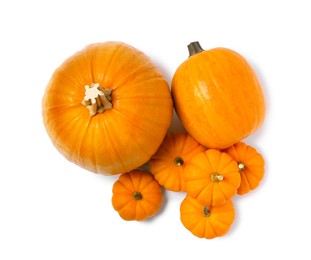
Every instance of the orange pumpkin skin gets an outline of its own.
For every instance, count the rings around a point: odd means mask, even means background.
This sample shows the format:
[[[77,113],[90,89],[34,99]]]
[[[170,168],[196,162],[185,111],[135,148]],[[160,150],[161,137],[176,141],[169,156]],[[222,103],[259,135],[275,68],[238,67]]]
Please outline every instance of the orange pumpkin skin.
[[[222,236],[226,234],[229,230],[233,222],[234,222],[235,214],[233,203],[229,200],[224,204],[220,206],[209,206],[202,204],[195,199],[188,195],[187,195],[181,204],[180,209],[180,218],[183,225],[194,235],[200,238],[212,239],[213,238]]]
[[[254,189],[257,188],[264,176],[264,167],[265,163],[262,155],[257,152],[254,148],[242,142],[239,142],[223,151],[227,153],[238,163],[238,166],[241,177],[241,182],[237,192],[240,196],[241,195],[245,194]]]
[[[176,111],[180,120],[188,132],[200,143],[208,148],[224,149],[245,138],[254,132],[262,125],[265,115],[265,103],[263,91],[254,71],[244,58],[234,51],[224,48],[217,48],[197,53],[191,56],[179,66],[174,75],[172,82],[172,94]]]
[[[133,171],[120,175],[119,179],[114,183],[112,193],[113,191],[112,202],[113,207],[125,221],[135,220],[139,221],[144,220],[151,217],[157,213],[161,205],[162,201],[162,192],[161,187],[151,174],[137,170],[133,170]]]
[[[188,194],[203,204],[212,206],[224,204],[229,199],[236,195],[241,179],[236,162],[227,154],[215,149],[210,149],[206,151],[199,153],[192,158],[185,171],[186,190]]]
[[[158,69],[144,53],[124,43],[118,42],[105,42],[87,46],[67,59],[52,75],[45,92],[42,103],[42,110],[44,125],[51,140],[58,150],[69,160],[90,171],[109,175],[126,172],[138,167],[147,162],[157,150],[163,140],[171,122],[173,111],[172,101],[168,84]],[[91,116],[89,110],[82,104],[86,94],[86,86],[91,86],[94,82],[106,91],[111,91],[111,99],[112,109]]]
[[[201,145],[188,134],[186,133],[168,133],[155,155],[154,154],[149,162],[150,171],[154,176],[157,181],[164,187],[168,190],[175,191],[186,191],[185,183],[184,178],[184,172],[186,167],[188,163],[194,155],[198,153],[206,150],[206,148]]]

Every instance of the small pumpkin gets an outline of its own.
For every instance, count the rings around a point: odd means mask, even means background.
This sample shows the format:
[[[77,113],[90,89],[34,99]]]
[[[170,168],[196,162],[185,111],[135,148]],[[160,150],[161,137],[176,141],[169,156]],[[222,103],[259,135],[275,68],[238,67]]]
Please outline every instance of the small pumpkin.
[[[172,132],[167,134],[163,142],[158,150],[155,155],[154,154],[149,162],[150,171],[154,176],[157,181],[168,190],[175,191],[185,191],[184,171],[188,163],[194,155],[198,153],[206,150],[206,148],[201,145],[188,134],[184,132]]]
[[[159,70],[145,54],[133,47],[121,42],[105,42],[89,45],[68,58],[53,74],[46,88],[42,103],[42,112],[44,125],[53,144],[67,159],[90,171],[109,175],[127,172],[145,164],[157,150],[162,142],[170,125],[173,113],[172,100],[168,84]]]
[[[161,206],[162,202],[162,192],[161,187],[159,184],[150,173],[145,172],[137,170],[134,170],[120,175],[118,180],[114,183],[112,191],[113,194],[112,199],[112,203],[113,207],[119,214],[121,218],[128,221],[133,220],[141,221],[151,217],[157,213]]]
[[[241,179],[236,162],[227,154],[215,149],[208,149],[207,151],[196,154],[189,163],[185,171],[186,190],[189,195],[197,199],[200,203],[211,206],[224,204],[229,199],[233,197],[237,192],[237,188],[239,187]]]
[[[190,57],[178,67],[173,77],[171,86],[175,109],[180,120],[185,128],[196,140],[207,148],[224,149],[245,138],[254,132],[262,125],[265,115],[265,101],[263,91],[255,72],[243,57],[235,51],[224,48],[216,48],[209,50],[203,50],[198,42],[194,42],[188,45]]]
[[[231,200],[228,200],[223,204],[219,206],[213,206],[202,204],[197,200],[193,198],[189,195],[187,195],[181,204],[180,209],[180,218],[183,225],[194,235],[200,238],[212,239],[213,238],[222,236],[226,234],[229,230],[233,222],[234,222],[235,214],[234,206]]]
[[[237,192],[240,195],[246,194],[250,191],[255,189],[260,183],[264,176],[264,167],[265,163],[262,155],[257,152],[256,149],[242,142],[239,142],[223,151],[227,153],[237,162],[241,177],[241,182]]]

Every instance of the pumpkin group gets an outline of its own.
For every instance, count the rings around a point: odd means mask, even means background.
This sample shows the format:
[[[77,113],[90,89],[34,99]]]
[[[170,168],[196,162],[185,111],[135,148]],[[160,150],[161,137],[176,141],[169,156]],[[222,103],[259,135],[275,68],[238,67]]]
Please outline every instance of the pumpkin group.
[[[46,88],[42,103],[43,119],[46,130],[51,140],[58,150],[69,160],[90,171],[109,175],[127,172],[136,168],[147,162],[157,150],[164,138],[171,122],[173,111],[172,100],[167,82],[159,70],[145,54],[131,46],[120,42],[105,42],[90,45],[68,58],[53,74]]]
[[[204,51],[201,47],[198,42],[193,42],[189,46],[190,57],[179,66],[174,74],[171,87],[174,104],[178,117],[188,132],[200,143],[208,148],[224,149],[238,142],[251,134],[262,125],[265,114],[265,102],[263,92],[260,84],[254,71],[244,58],[239,54],[229,49],[223,48],[217,48]]]
[[[143,221],[159,213],[163,200],[162,188],[176,192],[184,192],[185,196],[180,205],[180,218],[182,225],[197,237],[209,239],[225,235],[231,227],[235,217],[235,212],[232,199],[236,194],[243,195],[258,187],[264,175],[264,159],[254,148],[241,141],[259,128],[263,122],[265,114],[265,102],[262,89],[253,69],[241,55],[229,49],[219,48],[204,51],[197,41],[188,45],[190,57],[178,67],[172,79],[171,93],[167,82],[159,70],[145,54],[131,46],[121,42],[106,42],[89,45],[68,58],[53,74],[45,91],[42,102],[42,112],[44,125],[53,145],[70,161],[92,172],[110,175],[121,174],[113,185],[111,203],[122,219],[129,221]],[[185,132],[168,132],[173,117],[173,105],[180,121],[186,130]],[[141,166],[149,166],[149,171],[143,171]]]

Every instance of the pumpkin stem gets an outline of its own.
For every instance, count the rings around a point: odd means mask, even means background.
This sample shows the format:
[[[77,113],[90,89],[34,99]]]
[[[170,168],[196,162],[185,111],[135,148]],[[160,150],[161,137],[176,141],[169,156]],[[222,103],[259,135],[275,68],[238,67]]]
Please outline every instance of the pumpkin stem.
[[[141,200],[143,196],[142,196],[141,192],[136,192],[133,194],[133,198],[136,200]]]
[[[98,113],[102,113],[106,110],[108,109],[112,109],[111,96],[112,90],[110,89],[104,89],[97,83],[93,83],[92,82],[91,87],[88,85],[85,86],[85,94],[84,98],[81,103],[83,105],[89,110],[90,114],[90,116],[94,116]]]
[[[243,171],[245,168],[246,167],[244,163],[242,162],[238,162],[238,167],[239,171]]]
[[[174,164],[178,167],[182,166],[184,164],[184,160],[180,157],[176,157],[174,161]]]
[[[217,183],[223,180],[224,176],[216,172],[214,174],[213,172],[210,176],[211,180],[216,183]]]
[[[190,57],[196,54],[204,51],[205,50],[201,47],[199,42],[197,41],[193,42],[192,42],[187,46],[188,48],[189,53],[189,57]]]
[[[204,206],[203,213],[204,217],[210,217],[211,216],[211,212],[208,207],[209,206]]]

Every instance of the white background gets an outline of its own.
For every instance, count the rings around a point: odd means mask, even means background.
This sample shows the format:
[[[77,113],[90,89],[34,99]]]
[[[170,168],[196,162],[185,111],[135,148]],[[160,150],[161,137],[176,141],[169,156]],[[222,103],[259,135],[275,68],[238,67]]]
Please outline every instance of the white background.
[[[56,1],[12,0],[0,2],[0,87],[1,91],[0,112],[1,117],[0,138],[0,259],[170,259],[264,259],[288,257],[298,259],[311,259],[310,243],[311,225],[310,205],[311,201],[310,138],[311,40],[311,9],[309,1],[252,1],[248,0],[222,1],[169,1],[122,1],[118,0]],[[222,46],[233,49],[243,55],[254,67],[263,85],[267,102],[267,114],[263,127],[245,141],[259,150],[266,160],[266,176],[258,189],[244,196],[235,197],[236,219],[227,236],[210,240],[196,238],[183,227],[179,219],[179,206],[184,197],[183,193],[165,192],[165,203],[157,216],[147,222],[125,222],[111,207],[111,188],[117,176],[109,177],[88,172],[68,162],[58,153],[49,140],[42,123],[41,112],[41,101],[45,87],[53,71],[66,58],[90,43],[117,39],[132,45],[148,54],[160,68],[169,83],[177,66],[188,57],[186,45],[193,41],[199,41],[205,49]]]

